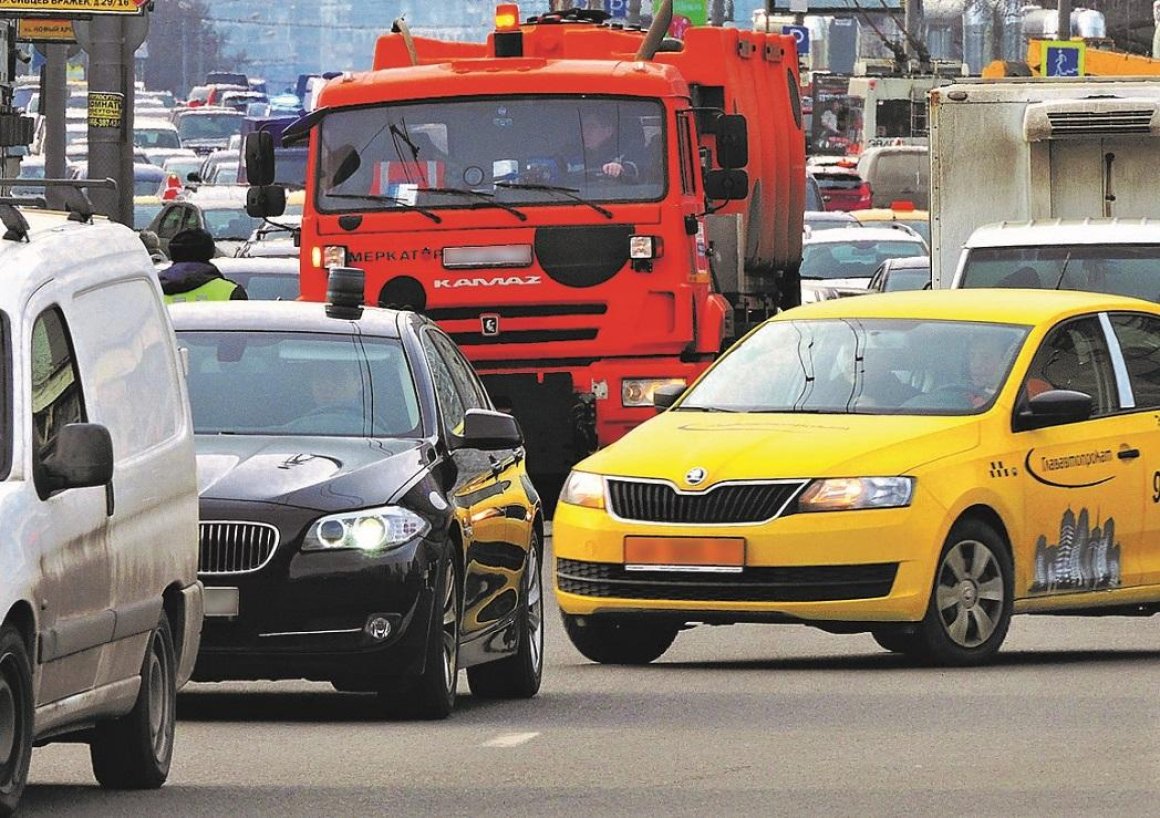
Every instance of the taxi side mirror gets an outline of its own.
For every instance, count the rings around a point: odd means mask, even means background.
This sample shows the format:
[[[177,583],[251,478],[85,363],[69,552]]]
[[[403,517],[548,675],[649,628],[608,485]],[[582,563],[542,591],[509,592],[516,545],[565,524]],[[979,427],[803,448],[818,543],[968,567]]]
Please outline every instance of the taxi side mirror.
[[[1028,399],[1016,416],[1015,431],[1041,428],[1086,420],[1092,416],[1093,400],[1091,396],[1081,392],[1070,390],[1053,389],[1038,394]]]
[[[670,384],[656,389],[653,396],[653,405],[657,409],[658,413],[670,407],[682,396],[688,387],[678,384]]]

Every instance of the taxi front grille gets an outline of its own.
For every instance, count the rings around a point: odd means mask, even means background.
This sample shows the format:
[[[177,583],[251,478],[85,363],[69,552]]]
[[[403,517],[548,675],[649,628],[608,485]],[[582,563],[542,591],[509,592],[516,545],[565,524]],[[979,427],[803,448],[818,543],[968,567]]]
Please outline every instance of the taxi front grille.
[[[272,557],[279,541],[279,531],[273,526],[265,523],[212,521],[199,523],[199,559],[198,570],[200,574],[209,575],[248,572],[257,570],[265,565]]]
[[[701,493],[681,493],[669,484],[652,482],[608,479],[611,512],[623,520],[678,524],[753,524],[767,521],[779,515],[787,503],[805,485],[805,481],[741,483],[719,485]]]
[[[590,562],[559,558],[557,562],[557,582],[560,591],[589,597],[622,599],[721,602],[806,602],[839,601],[886,597],[890,594],[898,569],[898,563],[824,566],[746,567],[739,573],[733,574],[657,571],[630,571],[622,564]]]

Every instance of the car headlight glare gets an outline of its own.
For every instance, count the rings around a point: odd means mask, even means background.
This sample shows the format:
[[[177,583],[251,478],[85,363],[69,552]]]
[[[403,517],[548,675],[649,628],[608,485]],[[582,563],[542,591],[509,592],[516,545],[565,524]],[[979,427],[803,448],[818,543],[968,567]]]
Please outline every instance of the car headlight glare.
[[[571,471],[562,489],[559,500],[563,503],[597,509],[605,509],[604,482],[602,477],[598,475],[579,471]]]
[[[303,542],[302,551],[347,550],[375,551],[400,545],[424,534],[429,530],[429,524],[420,516],[396,505],[330,515],[320,519],[310,528]]]
[[[801,511],[808,512],[903,507],[909,505],[913,495],[914,477],[867,477],[863,478],[841,478],[814,480],[799,497],[798,506]]]
[[[648,379],[640,378],[636,379],[623,379],[622,384],[622,406],[627,407],[653,407],[655,391],[663,387],[673,385],[685,386],[688,382],[683,378],[670,378]]]

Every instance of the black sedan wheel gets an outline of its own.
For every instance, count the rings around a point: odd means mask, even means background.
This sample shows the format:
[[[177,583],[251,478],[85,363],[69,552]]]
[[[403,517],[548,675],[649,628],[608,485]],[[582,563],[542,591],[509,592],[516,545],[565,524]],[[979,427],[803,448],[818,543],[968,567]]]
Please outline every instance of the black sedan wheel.
[[[8,816],[14,812],[20,799],[28,774],[32,748],[33,708],[31,667],[26,646],[18,631],[12,625],[5,625],[0,631],[0,816]]]
[[[540,548],[538,538],[533,534],[526,562],[523,580],[523,605],[518,623],[519,639],[516,653],[504,659],[468,668],[467,677],[472,693],[481,698],[531,698],[539,691],[542,677],[544,638],[543,596]]]
[[[607,664],[640,665],[649,663],[663,655],[673,642],[679,630],[679,625],[638,620],[604,617],[584,617],[562,614],[567,635],[578,651],[591,661]]]

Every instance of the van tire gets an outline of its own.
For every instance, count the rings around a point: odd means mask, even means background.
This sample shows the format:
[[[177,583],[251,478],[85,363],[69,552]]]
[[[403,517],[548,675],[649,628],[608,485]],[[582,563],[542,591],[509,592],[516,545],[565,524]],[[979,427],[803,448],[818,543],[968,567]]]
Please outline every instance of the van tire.
[[[176,658],[171,628],[167,616],[163,613],[156,629],[150,634],[141,671],[141,687],[133,709],[123,717],[97,724],[90,745],[90,755],[94,773],[101,786],[110,789],[154,789],[160,787],[168,777],[173,752],[176,716]]]
[[[16,809],[27,780],[33,743],[33,721],[34,717],[32,672],[27,647],[19,631],[12,624],[5,624],[0,630],[0,816],[10,816]]]

